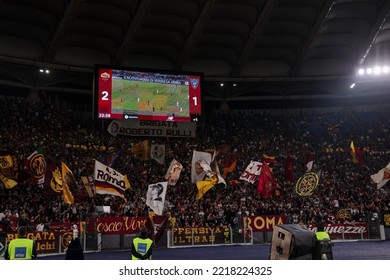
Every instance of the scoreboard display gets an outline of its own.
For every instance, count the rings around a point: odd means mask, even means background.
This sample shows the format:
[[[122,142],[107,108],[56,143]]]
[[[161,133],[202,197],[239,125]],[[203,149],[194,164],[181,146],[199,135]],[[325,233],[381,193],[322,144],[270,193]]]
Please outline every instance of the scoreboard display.
[[[183,122],[198,122],[202,114],[202,89],[203,75],[199,73],[179,72],[169,72],[157,70],[136,69],[102,66],[95,66],[94,100],[95,106],[95,117],[99,119],[127,119],[150,120],[172,121]]]

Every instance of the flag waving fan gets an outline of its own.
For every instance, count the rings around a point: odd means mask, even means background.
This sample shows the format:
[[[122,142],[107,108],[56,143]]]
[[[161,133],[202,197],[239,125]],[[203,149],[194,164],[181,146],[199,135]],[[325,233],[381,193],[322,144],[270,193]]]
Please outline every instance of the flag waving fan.
[[[182,164],[176,160],[174,158],[171,162],[169,167],[166,173],[165,178],[168,181],[168,185],[172,185],[172,186],[176,185],[177,182],[180,176],[181,171],[183,168]]]
[[[73,204],[75,200],[74,197],[73,192],[77,189],[77,185],[76,181],[72,172],[66,164],[62,162],[61,168],[62,172],[62,181],[63,199],[65,204]]]
[[[285,166],[285,176],[286,180],[291,181],[289,182],[294,182],[294,159],[291,155],[287,155]]]
[[[210,153],[206,152],[193,151],[193,154],[191,168],[191,181],[192,183],[196,183],[197,181],[201,181],[205,178],[206,174],[206,173],[203,167],[206,166],[204,165],[209,166],[210,165],[212,160],[212,156]]]
[[[95,161],[95,170],[94,175],[96,190],[96,194],[107,194],[117,196],[124,197],[124,192],[130,188],[130,183],[127,178],[127,176],[120,173],[112,168],[107,166],[96,160]]]
[[[239,179],[242,180],[246,181],[252,184],[254,184],[257,179],[259,178],[261,170],[263,163],[255,161],[251,161],[242,174]]]
[[[146,205],[150,207],[155,213],[161,216],[163,213],[164,206],[166,193],[167,191],[167,182],[159,182],[157,183],[148,185],[148,189],[146,197]]]
[[[203,197],[205,193],[211,189],[218,181],[218,178],[216,174],[212,172],[211,176],[206,178],[202,181],[197,181],[196,184],[198,191],[198,192],[195,199],[198,200]]]
[[[267,163],[263,161],[262,167],[259,178],[257,192],[261,195],[262,195],[264,199],[268,199],[272,194],[274,190],[280,188],[269,167]]]
[[[352,160],[353,163],[357,165],[363,166],[367,163],[365,163],[365,159],[364,154],[362,150],[356,147],[355,146],[353,141],[351,141],[350,145],[350,149]]]
[[[377,184],[377,189],[379,189],[382,187],[389,181],[390,177],[390,162],[386,167],[377,172],[377,173],[370,176],[373,182]]]
[[[131,151],[134,156],[139,159],[145,161],[149,159],[149,143],[148,139],[133,145],[131,148]]]
[[[204,158],[195,162],[197,166],[196,165],[196,170],[200,170],[203,172],[201,173],[196,172],[197,178],[201,178],[202,173],[204,173],[203,179],[197,179],[196,184],[198,191],[196,197],[196,201],[203,197],[204,194],[208,191],[215,185],[220,183],[226,185],[225,179],[221,176],[219,168],[216,159],[216,152],[214,150],[212,158],[210,153],[198,152],[199,153],[203,153]],[[210,155],[210,162],[208,163],[209,158],[206,154]],[[194,163],[194,157],[193,160]]]

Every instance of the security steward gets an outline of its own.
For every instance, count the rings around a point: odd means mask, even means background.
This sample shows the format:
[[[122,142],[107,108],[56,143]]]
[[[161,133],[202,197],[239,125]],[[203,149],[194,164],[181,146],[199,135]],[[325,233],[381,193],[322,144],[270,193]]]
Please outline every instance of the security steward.
[[[317,224],[317,228],[316,237],[317,240],[330,240],[330,236],[329,235],[324,229],[324,225],[322,223],[318,223],[320,224]]]
[[[152,250],[153,240],[148,237],[148,231],[146,227],[142,227],[140,231],[140,236],[133,239],[133,241],[131,249],[132,256],[132,260],[151,260],[152,258]]]
[[[324,231],[324,226],[322,223],[318,223],[317,225],[316,240],[317,238],[316,245],[313,255],[313,259],[322,260],[329,260],[333,259],[332,247],[333,245],[331,241],[331,239],[328,233]]]
[[[36,248],[35,243],[33,240],[27,238],[27,229],[25,226],[21,226],[18,230],[18,238],[11,240],[6,251],[5,252],[5,258],[9,260],[30,260],[36,258],[37,256]]]

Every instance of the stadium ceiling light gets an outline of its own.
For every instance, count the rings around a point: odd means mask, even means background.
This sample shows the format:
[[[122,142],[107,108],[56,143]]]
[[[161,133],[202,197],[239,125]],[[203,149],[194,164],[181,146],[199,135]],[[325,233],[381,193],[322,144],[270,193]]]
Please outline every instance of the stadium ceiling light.
[[[356,86],[356,83],[352,83],[350,86],[351,90],[352,89]]]
[[[365,74],[365,69],[364,68],[360,68],[358,71],[358,74],[362,76],[363,75]]]
[[[382,69],[382,71],[384,74],[388,74],[390,70],[390,68],[388,66],[384,66]]]
[[[49,71],[51,70],[47,69],[40,68],[39,71],[40,73],[44,73],[48,74],[51,72]]]
[[[366,71],[366,73],[370,75],[371,74],[373,73],[373,69],[371,68],[367,68]]]
[[[236,87],[238,85],[235,83],[233,83],[233,87]]]
[[[374,74],[379,75],[381,74],[381,69],[382,71],[381,67],[377,66],[375,66],[373,70]]]
[[[223,87],[224,85],[224,83],[220,83],[220,86]]]

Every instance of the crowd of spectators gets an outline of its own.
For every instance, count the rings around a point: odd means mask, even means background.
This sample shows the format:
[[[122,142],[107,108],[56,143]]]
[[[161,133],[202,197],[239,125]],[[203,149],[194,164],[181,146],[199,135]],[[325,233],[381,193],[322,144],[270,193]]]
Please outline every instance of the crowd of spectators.
[[[253,111],[216,114],[208,117],[197,138],[147,138],[151,143],[166,144],[166,162],[162,165],[153,160],[141,161],[131,153],[131,146],[146,139],[142,137],[113,136],[106,131],[107,123],[102,124],[103,129],[97,129],[74,118],[74,111],[36,102],[34,106],[25,99],[3,98],[0,107],[1,126],[0,135],[0,151],[16,156],[21,170],[27,157],[38,148],[43,148],[45,159],[50,159],[59,166],[64,161],[79,181],[81,176],[93,175],[94,161],[104,152],[96,147],[110,147],[119,153],[112,167],[129,178],[132,187],[125,192],[125,198],[105,195],[87,196],[82,200],[69,205],[64,203],[61,195],[50,196],[40,187],[28,180],[21,182],[11,190],[0,186],[0,224],[6,232],[20,225],[33,226],[35,230],[45,231],[52,222],[75,222],[102,215],[121,216],[147,216],[149,211],[145,203],[147,186],[163,180],[172,158],[180,161],[184,165],[177,186],[168,186],[164,214],[176,218],[176,227],[196,226],[235,225],[242,215],[286,214],[290,223],[314,223],[320,220],[326,222],[366,222],[369,213],[386,213],[390,206],[390,197],[386,185],[379,190],[369,177],[388,164],[390,151],[389,116],[383,111],[343,109],[325,112],[279,112],[275,114]],[[216,185],[199,200],[195,199],[197,188],[191,181],[191,161],[194,150],[218,149],[222,147],[229,147],[228,152],[218,155],[221,170],[233,151],[237,156],[237,168],[226,177],[227,186]],[[257,193],[257,182],[253,184],[238,179],[251,160],[262,161],[263,154],[274,156],[273,173],[281,189],[267,200]],[[295,191],[295,182],[305,171],[305,160],[309,152],[315,156],[313,170],[321,172],[319,185],[313,195],[301,198]],[[351,141],[364,152],[365,164],[358,165],[351,162],[350,145]],[[294,183],[285,179],[285,163],[288,154],[294,158]],[[338,219],[337,214],[340,209],[348,210],[352,218],[345,220]],[[98,206],[110,206],[110,213],[101,213]]]

